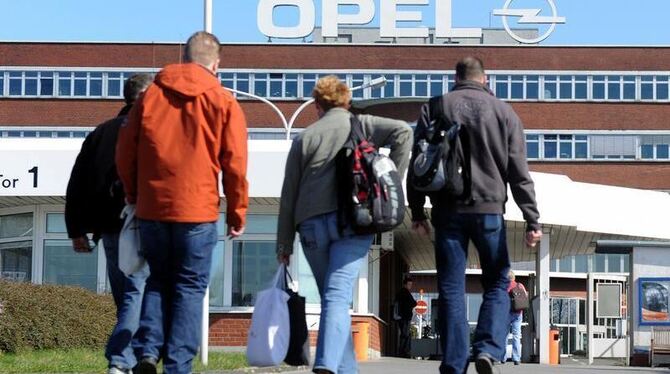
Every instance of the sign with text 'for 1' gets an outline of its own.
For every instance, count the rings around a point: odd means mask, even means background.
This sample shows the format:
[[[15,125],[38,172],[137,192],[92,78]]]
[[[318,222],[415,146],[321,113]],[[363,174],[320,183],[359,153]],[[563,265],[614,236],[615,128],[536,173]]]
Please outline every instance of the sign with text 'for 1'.
[[[265,35],[272,38],[302,38],[311,35],[316,25],[316,8],[313,0],[260,0],[257,9],[257,19],[259,30]],[[502,17],[504,28],[513,38],[522,43],[533,44],[546,39],[554,31],[556,24],[566,23],[565,17],[559,17],[554,0],[538,0],[538,6],[548,4],[551,10],[551,16],[541,16],[542,8],[527,9],[513,8],[513,0],[506,0],[502,8],[493,10],[492,15]],[[418,27],[397,27],[400,22],[423,22],[423,13],[415,10],[401,10],[400,6],[430,6],[430,0],[379,0],[380,37],[401,38],[429,38],[429,28],[424,26]],[[372,22],[377,11],[374,0],[322,0],[322,37],[338,37],[338,25],[366,25]],[[452,0],[435,0],[435,38],[482,38],[482,28],[455,28],[452,24]],[[517,17],[519,25],[550,25],[548,31],[535,39],[525,39],[516,34],[509,25],[508,17]],[[276,26],[274,12],[277,7],[295,7],[299,15],[297,26]],[[351,13],[339,13],[340,6],[356,6],[357,12]]]

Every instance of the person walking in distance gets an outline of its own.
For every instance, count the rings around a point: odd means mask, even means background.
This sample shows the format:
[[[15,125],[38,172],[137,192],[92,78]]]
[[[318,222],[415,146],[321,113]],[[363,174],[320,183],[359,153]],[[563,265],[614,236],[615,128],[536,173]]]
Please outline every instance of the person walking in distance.
[[[147,266],[133,274],[126,276],[119,268],[118,244],[122,223],[120,216],[124,206],[124,195],[122,186],[116,171],[115,152],[119,129],[138,96],[152,83],[152,77],[148,74],[136,74],[126,80],[123,91],[126,104],[115,118],[100,125],[87,136],[73,168],[66,195],[65,218],[68,234],[72,240],[74,251],[86,253],[93,250],[86,233],[93,233],[95,243],[101,236],[104,246],[108,276],[112,294],[116,307],[117,322],[110,336],[105,351],[105,356],[109,363],[108,374],[118,374],[129,373],[137,362],[132,348],[133,337],[138,329],[142,302],[146,279],[149,271]]]
[[[511,331],[512,337],[512,359],[515,365],[519,365],[521,360],[521,327],[523,316],[523,310],[516,310],[511,305],[509,319],[509,331]],[[508,288],[508,293],[518,290],[518,292],[523,292],[527,296],[527,292],[523,284],[516,282],[514,272],[510,270],[508,277],[510,282]]]
[[[411,291],[413,284],[413,279],[408,276],[403,279],[403,286],[396,295],[395,303],[397,307],[397,319],[399,334],[399,357],[409,358],[411,345],[410,325],[414,315],[414,308],[416,307],[417,303],[412,294]]]
[[[354,282],[366,260],[374,235],[356,235],[346,221],[341,228],[338,222],[338,183],[336,169],[336,157],[349,138],[352,129],[350,112],[351,92],[348,86],[335,76],[327,76],[319,79],[312,93],[320,119],[305,129],[293,142],[288,156],[281,196],[278,229],[277,258],[279,262],[289,264],[297,228],[304,253],[314,275],[321,299],[321,317],[313,372],[348,374],[358,372],[352,341],[350,307],[352,300]],[[403,175],[407,167],[411,145],[411,129],[406,122],[368,115],[358,115],[364,131],[375,146],[391,148],[390,157],[397,166],[398,172]]]
[[[203,300],[209,280],[212,252],[218,239],[216,222],[219,216],[219,173],[222,172],[223,188],[226,198],[226,221],[230,237],[240,236],[244,231],[248,203],[247,162],[247,131],[245,117],[236,99],[222,87],[216,75],[221,49],[218,39],[208,32],[197,32],[190,37],[185,45],[184,63],[169,65],[158,73],[153,84],[138,100],[120,131],[116,156],[118,172],[122,180],[128,203],[137,204],[136,215],[139,219],[141,243],[151,273],[147,281],[138,337],[139,373],[155,373],[157,360],[162,359],[165,373],[190,373],[200,338]]]
[[[525,139],[522,123],[510,106],[494,97],[487,86],[483,62],[477,58],[467,56],[456,64],[456,83],[451,92],[438,98],[441,123],[461,125],[459,135],[463,145],[463,174],[465,178],[465,190],[458,197],[444,190],[429,195],[432,205],[432,224],[435,229],[435,254],[438,278],[440,334],[443,355],[440,373],[466,373],[468,363],[469,327],[466,316],[465,293],[465,271],[468,245],[471,240],[478,251],[482,271],[483,299],[472,344],[472,351],[478,373],[486,374],[494,372],[494,365],[504,354],[510,306],[510,299],[507,292],[509,282],[508,273],[510,265],[503,214],[507,197],[507,184],[511,187],[512,194],[527,223],[525,241],[528,246],[535,246],[542,236],[533,182],[529,174],[526,156]],[[415,232],[426,235],[431,231],[424,208],[426,194],[408,183],[408,197]],[[415,132],[415,143],[429,138],[429,132],[438,117],[427,103],[423,106]],[[408,181],[413,178],[411,169]],[[420,152],[415,150],[414,157]]]

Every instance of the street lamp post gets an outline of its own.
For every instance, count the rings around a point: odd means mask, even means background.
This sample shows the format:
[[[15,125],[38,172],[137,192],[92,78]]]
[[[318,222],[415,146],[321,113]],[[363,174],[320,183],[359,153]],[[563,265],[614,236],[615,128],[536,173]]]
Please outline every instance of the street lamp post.
[[[211,33],[212,33],[212,0],[204,0],[204,31]]]
[[[286,134],[286,139],[290,140],[291,131],[296,120],[300,113],[307,107],[316,100],[312,98],[302,104],[294,113],[288,122]],[[383,76],[381,76],[363,84],[352,88],[351,91],[363,90],[368,88],[373,89],[378,88],[383,86],[387,83],[387,79]]]

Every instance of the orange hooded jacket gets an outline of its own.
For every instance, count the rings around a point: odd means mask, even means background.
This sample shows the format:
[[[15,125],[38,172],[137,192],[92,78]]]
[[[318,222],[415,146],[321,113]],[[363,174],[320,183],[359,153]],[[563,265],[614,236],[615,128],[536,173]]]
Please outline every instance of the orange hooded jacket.
[[[245,218],[248,205],[247,158],[247,130],[245,117],[237,101],[228,91],[224,90],[215,75],[200,65],[194,63],[167,65],[156,77],[154,82],[136,102],[119,132],[116,154],[116,165],[129,203],[137,203],[137,218],[167,222],[196,223],[217,221],[219,214],[219,173],[223,170],[223,187],[227,202],[227,224],[237,228],[245,225]]]

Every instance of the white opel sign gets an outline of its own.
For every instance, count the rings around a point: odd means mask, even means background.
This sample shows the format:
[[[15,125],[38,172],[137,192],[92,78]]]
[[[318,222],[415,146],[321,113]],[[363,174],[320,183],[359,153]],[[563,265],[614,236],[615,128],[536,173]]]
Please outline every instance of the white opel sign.
[[[316,8],[313,0],[259,0],[257,11],[258,28],[265,36],[277,38],[301,38],[309,36],[316,26]],[[507,0],[503,8],[494,11],[494,15],[502,16],[505,29],[512,37],[522,43],[536,43],[545,39],[554,31],[556,24],[565,23],[565,17],[559,17],[553,0],[536,0],[548,2],[553,12],[552,16],[540,16],[541,9],[516,9],[510,8],[513,0]],[[322,0],[321,24],[323,37],[337,37],[339,25],[366,25],[372,22],[377,12],[374,0]],[[423,22],[423,15],[420,11],[398,10],[398,6],[430,6],[430,0],[380,0],[379,15],[380,24],[379,29],[380,37],[402,38],[406,37],[427,38],[429,34],[429,27],[398,27],[398,22]],[[455,28],[452,24],[452,0],[435,0],[435,38],[481,38],[483,28]],[[509,26],[508,17],[520,17],[519,24],[551,24],[549,30],[538,39],[525,39],[516,35]],[[298,13],[298,24],[294,26],[276,26],[274,18],[274,10],[278,7],[295,7]],[[344,14],[338,13],[341,5],[357,6],[357,12]]]

